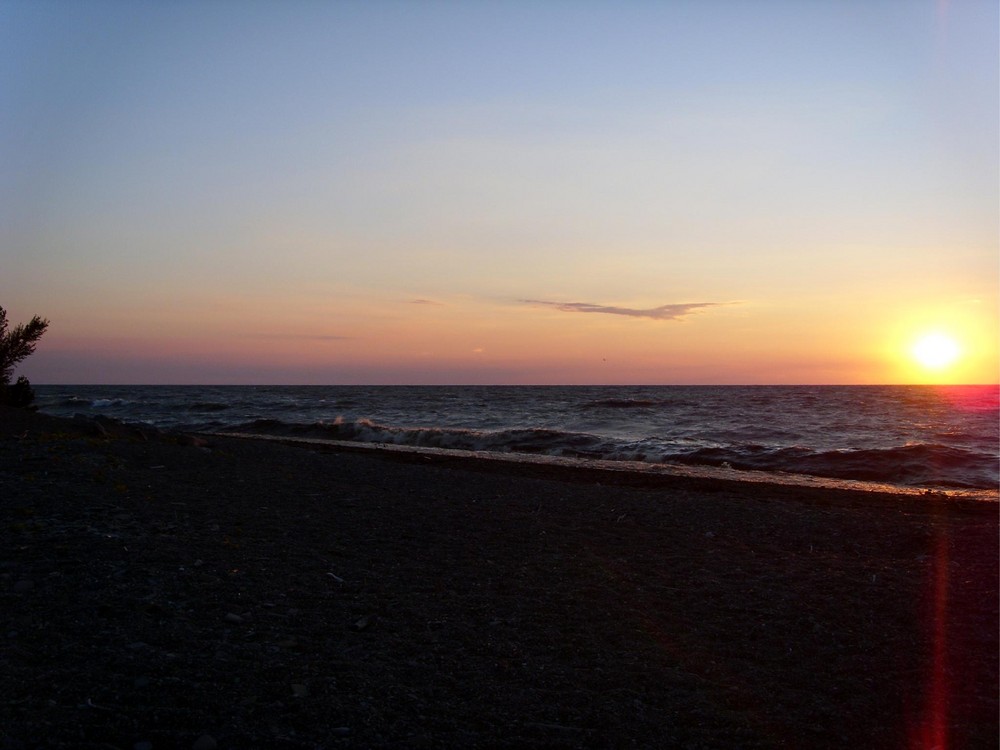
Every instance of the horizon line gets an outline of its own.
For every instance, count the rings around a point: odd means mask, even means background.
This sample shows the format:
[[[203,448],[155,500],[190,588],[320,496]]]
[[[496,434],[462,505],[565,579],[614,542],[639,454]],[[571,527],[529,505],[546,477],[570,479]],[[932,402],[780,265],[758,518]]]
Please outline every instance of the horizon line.
[[[35,382],[31,387],[539,387],[631,387],[636,388],[651,387],[909,387],[913,386],[930,387],[1000,387],[1000,382],[988,383],[931,383],[927,382],[871,383],[709,383],[688,382],[668,383],[408,383],[404,382],[384,383],[268,383],[264,382],[228,383],[206,383],[188,382],[166,383],[121,382],[95,383],[75,383]]]

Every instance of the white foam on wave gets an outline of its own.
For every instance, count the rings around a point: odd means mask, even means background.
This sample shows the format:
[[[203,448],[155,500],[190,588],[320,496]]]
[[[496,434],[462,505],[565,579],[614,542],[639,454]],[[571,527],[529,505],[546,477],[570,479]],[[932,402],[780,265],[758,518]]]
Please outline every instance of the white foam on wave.
[[[104,408],[122,406],[130,405],[132,402],[125,399],[117,398],[99,398],[90,402],[90,406],[93,408]]]

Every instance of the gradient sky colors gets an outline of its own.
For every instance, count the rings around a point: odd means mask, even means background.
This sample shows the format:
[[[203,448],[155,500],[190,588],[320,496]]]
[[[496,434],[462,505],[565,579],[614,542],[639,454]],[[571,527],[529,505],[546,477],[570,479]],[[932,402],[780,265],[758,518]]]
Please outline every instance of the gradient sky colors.
[[[998,14],[996,1],[960,2],[559,2],[57,2],[0,0],[0,301],[14,323],[38,314],[51,319],[50,331],[19,371],[38,383],[803,383],[996,382],[998,373],[998,141]],[[944,371],[921,367],[910,351],[932,331],[953,337],[963,354]]]

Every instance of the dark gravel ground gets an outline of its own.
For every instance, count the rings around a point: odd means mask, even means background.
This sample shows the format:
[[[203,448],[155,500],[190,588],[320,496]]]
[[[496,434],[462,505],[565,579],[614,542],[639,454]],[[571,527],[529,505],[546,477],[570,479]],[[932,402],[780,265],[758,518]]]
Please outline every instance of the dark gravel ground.
[[[619,478],[594,473],[309,449],[229,438],[190,439],[105,423],[73,422],[0,410],[0,748],[522,748],[996,748],[998,744],[998,505],[770,486]]]

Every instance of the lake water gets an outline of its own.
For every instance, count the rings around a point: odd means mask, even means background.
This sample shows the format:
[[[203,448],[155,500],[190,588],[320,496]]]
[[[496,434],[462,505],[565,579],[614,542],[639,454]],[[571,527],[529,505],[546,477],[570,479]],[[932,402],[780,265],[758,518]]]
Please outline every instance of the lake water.
[[[451,449],[794,473],[837,479],[859,480],[912,488],[996,490],[1000,476],[1000,439],[997,386],[412,386],[35,386],[40,410],[59,416],[99,415],[166,428],[193,431],[236,431],[260,434]]]

